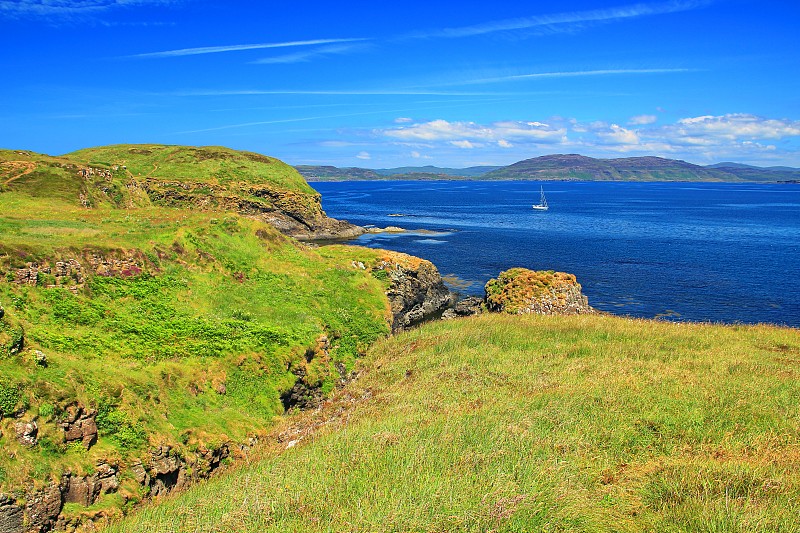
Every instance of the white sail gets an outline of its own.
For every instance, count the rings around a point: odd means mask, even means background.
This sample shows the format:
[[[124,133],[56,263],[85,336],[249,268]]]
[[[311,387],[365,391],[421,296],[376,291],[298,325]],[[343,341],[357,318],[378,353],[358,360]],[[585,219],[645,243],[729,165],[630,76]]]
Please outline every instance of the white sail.
[[[548,206],[545,195],[543,191],[543,187],[540,187],[540,203],[532,206],[533,210],[539,210],[543,211],[548,210]]]

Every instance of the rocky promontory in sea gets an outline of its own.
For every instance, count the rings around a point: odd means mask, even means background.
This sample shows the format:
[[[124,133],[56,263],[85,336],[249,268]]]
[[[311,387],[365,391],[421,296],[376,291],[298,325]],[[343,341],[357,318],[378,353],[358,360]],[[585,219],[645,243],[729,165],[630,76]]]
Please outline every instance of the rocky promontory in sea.
[[[573,274],[550,271],[534,271],[523,268],[513,268],[500,273],[499,277],[488,281],[485,287],[487,310],[494,312],[501,312],[511,314],[554,314],[567,315],[596,313],[596,310],[589,306],[587,297],[582,294],[580,285]]]

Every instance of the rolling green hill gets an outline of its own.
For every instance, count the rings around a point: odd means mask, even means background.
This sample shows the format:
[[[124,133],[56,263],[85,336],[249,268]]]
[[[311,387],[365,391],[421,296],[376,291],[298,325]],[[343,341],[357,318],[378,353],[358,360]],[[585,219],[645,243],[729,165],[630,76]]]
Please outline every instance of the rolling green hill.
[[[108,205],[125,208],[155,206],[225,211],[233,211],[258,218],[293,236],[304,238],[327,238],[357,235],[360,229],[327,217],[321,208],[320,197],[294,168],[276,159],[250,152],[242,152],[220,147],[201,147],[158,145],[117,145],[81,150],[58,158],[26,151],[0,150],[0,188],[39,198],[56,198],[85,207]]]
[[[138,513],[110,530],[114,532],[421,531],[574,532],[785,532],[796,531],[800,507],[800,382],[797,378],[800,335],[791,329],[680,324],[593,315],[567,316],[519,316],[486,315],[457,321],[433,323],[376,344],[362,363],[362,376],[339,393],[322,412],[299,415],[278,429],[258,460]]]
[[[297,213],[318,204],[318,196],[291,167],[271,158],[219,148],[116,146],[53,157],[21,151],[0,151],[0,404],[0,522],[7,531],[19,531],[24,516],[27,529],[73,526],[91,517],[119,515],[125,506],[207,476],[222,463],[241,456],[290,407],[312,405],[348,378],[355,361],[373,341],[389,333],[392,315],[385,292],[391,281],[385,271],[373,275],[382,252],[345,246],[311,247],[283,235],[261,215],[278,211]]]

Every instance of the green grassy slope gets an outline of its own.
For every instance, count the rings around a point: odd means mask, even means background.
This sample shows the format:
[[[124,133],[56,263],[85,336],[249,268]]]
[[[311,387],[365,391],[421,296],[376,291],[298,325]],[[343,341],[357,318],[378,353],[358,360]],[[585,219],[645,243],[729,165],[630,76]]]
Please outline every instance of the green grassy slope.
[[[11,182],[0,195],[0,302],[6,314],[0,320],[0,449],[0,491],[21,497],[26,489],[57,481],[66,469],[77,476],[91,473],[100,459],[124,465],[146,459],[150,447],[166,444],[186,459],[226,442],[237,443],[262,432],[285,410],[280,398],[300,377],[305,384],[328,393],[370,343],[389,332],[389,309],[384,293],[387,283],[352,265],[354,260],[369,264],[378,259],[378,251],[339,246],[314,249],[283,236],[268,224],[230,212],[151,206],[119,209],[114,201],[96,202],[93,208],[81,207],[74,194],[84,186],[76,173],[75,160],[3,151],[1,162],[23,162],[2,167]],[[66,445],[59,425],[71,404],[98,411],[99,442],[87,451],[78,445]],[[15,420],[36,420],[39,426],[38,445],[24,448],[15,438]],[[82,272],[56,279],[55,264],[72,260],[82,264]],[[143,495],[132,479],[124,478],[120,493],[135,500]],[[125,264],[110,275],[97,260]],[[17,276],[39,266],[30,283],[18,283]],[[21,327],[24,331],[24,347],[20,352],[14,342]],[[36,364],[36,349],[46,354],[47,366]],[[42,167],[46,171],[34,186],[31,175]],[[111,158],[111,153],[94,151],[90,156]],[[122,502],[110,495],[112,508]]]
[[[430,324],[376,345],[362,364],[366,372],[320,416],[299,415],[295,428],[319,427],[315,434],[291,446],[304,431],[288,428],[263,459],[138,512],[111,532],[291,531],[659,531],[714,532],[797,531],[800,508],[800,335],[797,330],[768,327],[729,327],[633,320],[606,316],[483,316],[459,321]]]
[[[300,175],[290,166],[277,159],[259,154],[215,146],[198,147],[161,145],[114,145],[80,150],[63,156],[86,164],[106,167],[125,166],[128,174],[137,177],[148,177],[185,182],[217,183],[222,184],[238,181],[245,181],[251,184],[268,183],[286,189],[309,193],[314,192]]]
[[[326,220],[320,204],[320,197],[294,168],[276,159],[250,152],[237,151],[221,147],[203,147],[160,145],[115,145],[86,149],[56,157],[19,150],[0,150],[0,191],[11,191],[37,198],[51,198],[86,207],[107,206],[126,208],[156,206],[211,210],[234,211],[253,216],[282,217],[291,223],[318,225]]]

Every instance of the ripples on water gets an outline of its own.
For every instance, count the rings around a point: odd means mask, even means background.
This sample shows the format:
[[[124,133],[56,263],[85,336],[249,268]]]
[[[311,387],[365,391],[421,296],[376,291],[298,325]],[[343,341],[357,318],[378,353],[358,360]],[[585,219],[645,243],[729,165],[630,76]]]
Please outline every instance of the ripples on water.
[[[793,184],[713,184],[576,182],[348,182],[311,184],[323,195],[323,206],[329,215],[361,225],[395,225],[414,230],[431,230],[442,233],[367,234],[355,242],[366,246],[387,248],[425,257],[435,263],[442,273],[460,278],[459,291],[482,296],[485,281],[512,266],[574,272],[593,306],[612,313],[677,320],[760,323],[765,322],[800,326],[800,186]],[[551,210],[537,213],[530,206],[538,201],[539,186],[543,184]]]

